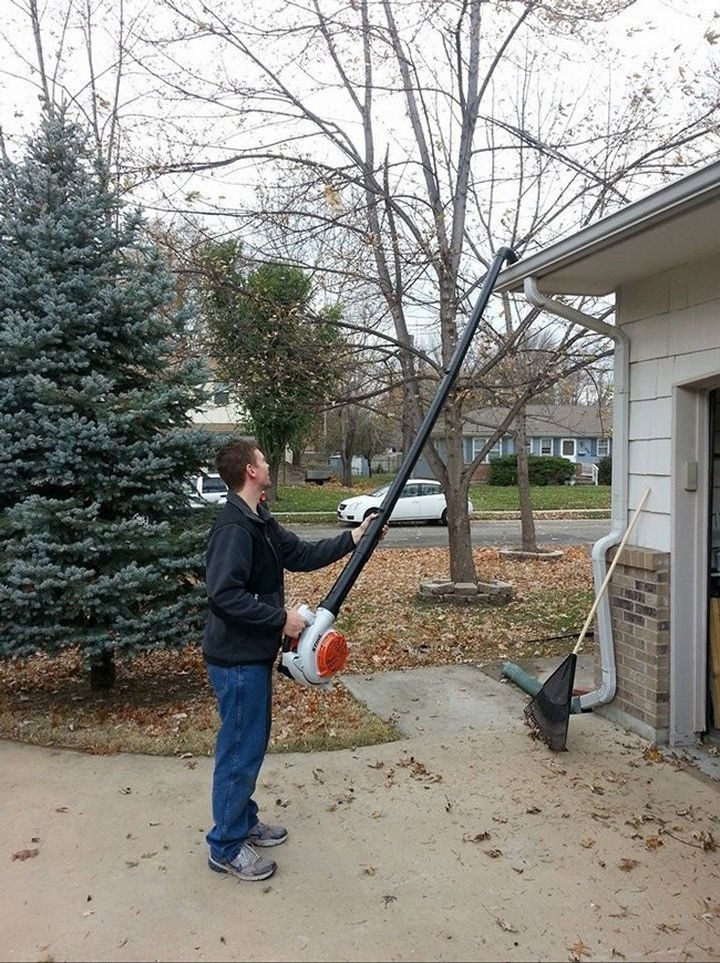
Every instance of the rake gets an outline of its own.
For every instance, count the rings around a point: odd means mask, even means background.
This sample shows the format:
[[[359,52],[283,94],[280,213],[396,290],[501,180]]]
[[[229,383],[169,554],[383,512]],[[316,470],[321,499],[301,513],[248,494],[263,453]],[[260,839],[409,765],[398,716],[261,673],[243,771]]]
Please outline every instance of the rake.
[[[564,751],[567,747],[567,734],[572,705],[574,682],[577,660],[577,655],[628,538],[650,493],[650,489],[646,488],[642,496],[601,585],[575,645],[572,651],[547,679],[524,709],[524,715],[531,726],[552,751]]]

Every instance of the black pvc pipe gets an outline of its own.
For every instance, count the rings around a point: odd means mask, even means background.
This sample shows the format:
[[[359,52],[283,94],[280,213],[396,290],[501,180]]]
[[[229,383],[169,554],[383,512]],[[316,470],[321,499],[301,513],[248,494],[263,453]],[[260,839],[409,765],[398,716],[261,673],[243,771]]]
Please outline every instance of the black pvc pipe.
[[[464,329],[432,403],[381,505],[375,518],[331,588],[321,607],[337,615],[343,602],[381,538],[382,530],[392,511],[425,445],[459,371],[490,297],[500,271],[505,262],[512,264],[518,259],[512,248],[503,247],[494,255],[469,321]]]

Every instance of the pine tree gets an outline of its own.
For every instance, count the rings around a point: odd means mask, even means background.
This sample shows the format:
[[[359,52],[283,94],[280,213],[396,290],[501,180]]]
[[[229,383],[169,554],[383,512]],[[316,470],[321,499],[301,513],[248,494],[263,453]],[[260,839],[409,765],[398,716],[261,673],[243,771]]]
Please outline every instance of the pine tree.
[[[175,301],[172,280],[153,245],[145,239],[141,212],[124,210],[85,132],[60,109],[49,110],[21,160],[0,159],[0,531],[4,550],[0,565],[0,656],[21,657],[79,645],[87,666],[114,667],[113,655],[184,644],[198,631],[203,608],[201,547],[178,533],[181,510],[187,506],[186,478],[212,458],[211,435],[192,428],[186,413],[202,404],[206,374],[198,363],[179,362],[176,350],[186,319]]]

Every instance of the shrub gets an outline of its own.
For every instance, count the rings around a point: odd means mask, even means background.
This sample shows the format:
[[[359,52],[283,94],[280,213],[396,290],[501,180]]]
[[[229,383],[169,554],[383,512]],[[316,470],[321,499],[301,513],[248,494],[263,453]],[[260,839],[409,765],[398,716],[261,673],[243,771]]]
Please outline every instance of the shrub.
[[[598,485],[611,485],[612,473],[612,456],[608,455],[600,459],[598,463]]]
[[[557,457],[539,456],[528,455],[529,481],[531,485],[558,485],[575,476],[575,465],[566,459]],[[517,486],[517,459],[515,454],[491,459],[488,480],[489,485],[502,486]]]

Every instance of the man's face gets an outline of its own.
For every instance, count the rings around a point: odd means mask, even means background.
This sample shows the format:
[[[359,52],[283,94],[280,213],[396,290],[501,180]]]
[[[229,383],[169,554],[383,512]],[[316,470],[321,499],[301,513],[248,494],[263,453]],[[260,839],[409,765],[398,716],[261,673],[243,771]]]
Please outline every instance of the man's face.
[[[265,458],[264,454],[257,448],[256,453],[255,462],[253,466],[255,473],[254,481],[265,489],[271,487],[270,471],[270,467]]]

